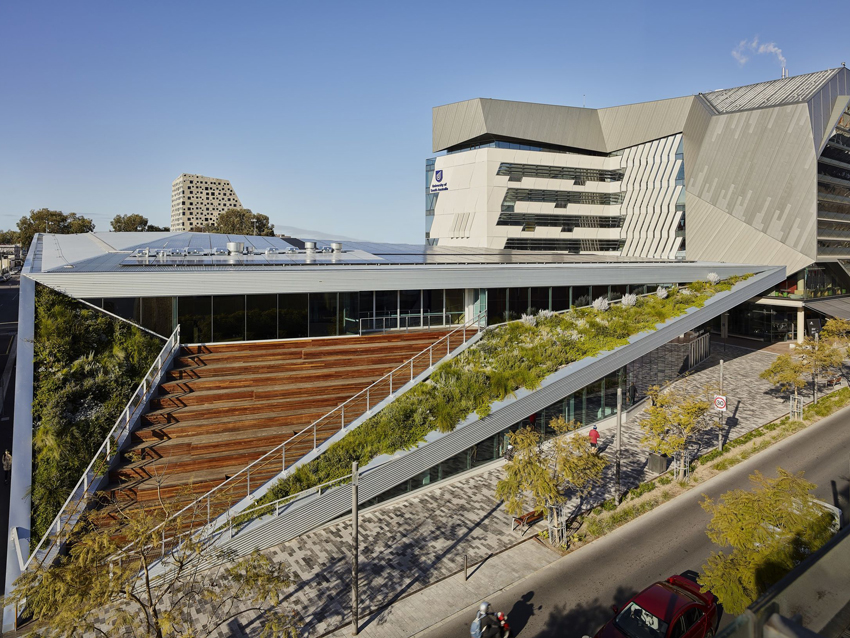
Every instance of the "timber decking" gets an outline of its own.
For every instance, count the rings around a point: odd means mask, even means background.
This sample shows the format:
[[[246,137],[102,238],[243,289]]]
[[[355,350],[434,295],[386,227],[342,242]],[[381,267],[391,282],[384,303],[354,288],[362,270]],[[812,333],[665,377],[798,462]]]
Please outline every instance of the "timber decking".
[[[420,352],[446,334],[445,329],[347,338],[290,340],[271,342],[184,346],[134,433],[118,467],[110,472],[110,483],[106,491],[107,503],[92,519],[109,526],[117,519],[116,504],[123,508],[156,508],[160,499],[186,504],[233,475]],[[287,466],[313,449],[312,436],[303,437],[286,450]],[[213,516],[246,495],[244,483],[237,493],[220,493],[213,505]],[[269,466],[252,472],[251,483],[254,488],[277,474],[281,467]],[[321,443],[340,429],[334,424],[317,429],[317,443]],[[417,362],[416,374],[424,368]]]

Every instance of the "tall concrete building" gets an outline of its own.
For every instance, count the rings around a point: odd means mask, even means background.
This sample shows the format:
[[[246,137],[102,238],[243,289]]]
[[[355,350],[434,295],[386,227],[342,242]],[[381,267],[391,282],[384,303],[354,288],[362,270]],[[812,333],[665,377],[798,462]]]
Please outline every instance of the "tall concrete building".
[[[215,178],[194,174],[182,174],[172,182],[172,198],[170,231],[175,232],[186,231],[215,223],[221,213],[231,208],[241,208],[242,205],[229,180]]]
[[[784,265],[796,280],[806,280],[806,269],[846,278],[845,262],[850,256],[850,74],[844,67],[691,96],[602,109],[593,109],[485,99],[475,99],[433,108],[433,151],[446,153],[426,161],[426,238],[431,245],[547,250],[655,258],[677,258]],[[803,288],[793,281],[785,288]]]

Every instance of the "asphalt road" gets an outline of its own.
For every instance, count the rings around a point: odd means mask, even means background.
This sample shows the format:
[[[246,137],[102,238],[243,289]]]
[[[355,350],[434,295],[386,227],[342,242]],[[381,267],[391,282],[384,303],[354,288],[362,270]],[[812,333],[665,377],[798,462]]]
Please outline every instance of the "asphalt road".
[[[850,412],[848,408],[795,435],[706,482],[697,489],[669,502],[493,596],[489,599],[495,611],[507,611],[513,635],[523,638],[580,638],[593,633],[612,616],[611,604],[621,605],[633,595],[654,582],[688,570],[698,571],[715,547],[704,534],[710,516],[698,505],[704,493],[715,499],[731,489],[749,489],[748,476],[756,470],[774,476],[777,466],[793,472],[805,471],[805,477],[817,485],[816,496],[841,508],[844,524],[848,521],[850,493]],[[422,635],[428,638],[467,636],[475,608],[452,618]],[[727,614],[721,620],[721,627],[733,619]]]

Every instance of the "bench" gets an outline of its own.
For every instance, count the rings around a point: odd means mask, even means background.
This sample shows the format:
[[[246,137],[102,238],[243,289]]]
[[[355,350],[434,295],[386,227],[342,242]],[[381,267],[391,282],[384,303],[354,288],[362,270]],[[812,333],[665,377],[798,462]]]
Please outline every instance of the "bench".
[[[518,517],[513,517],[512,521],[511,530],[520,529],[523,536],[528,529],[536,522],[543,519],[544,515],[542,512],[532,511]]]
[[[839,385],[840,385],[842,379],[841,375],[833,375],[835,376],[827,377],[826,382],[827,388],[831,389]]]

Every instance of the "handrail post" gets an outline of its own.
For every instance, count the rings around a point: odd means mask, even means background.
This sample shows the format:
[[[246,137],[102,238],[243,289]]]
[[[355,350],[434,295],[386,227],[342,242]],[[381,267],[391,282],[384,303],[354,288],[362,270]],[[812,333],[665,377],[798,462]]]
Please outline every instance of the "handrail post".
[[[429,369],[433,367],[433,346],[429,346]]]
[[[285,472],[286,468],[285,457],[285,442],[284,442],[281,449],[282,449],[282,472]]]
[[[250,466],[247,471],[247,477],[246,481],[247,487],[247,491],[246,495],[250,497]]]
[[[370,390],[371,386],[368,386],[366,390],[367,411],[367,412],[370,411]]]
[[[393,393],[393,375],[391,371],[390,375],[390,379],[389,382],[390,386],[390,390],[389,394],[392,395]]]
[[[413,362],[415,357],[410,359],[410,380],[413,381],[414,373],[414,369]]]
[[[211,524],[210,523],[211,517],[210,496],[208,496],[207,499],[207,525]]]
[[[341,408],[341,430],[344,430],[345,426],[345,408],[344,403]]]
[[[314,420],[313,427],[313,439],[314,447],[313,449],[315,450],[317,446],[317,424]]]

